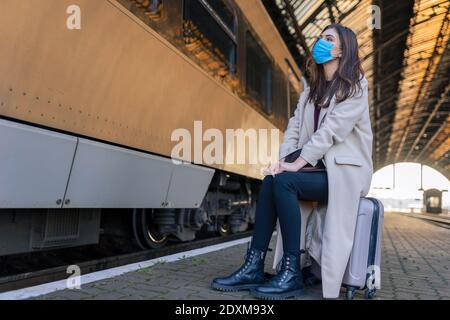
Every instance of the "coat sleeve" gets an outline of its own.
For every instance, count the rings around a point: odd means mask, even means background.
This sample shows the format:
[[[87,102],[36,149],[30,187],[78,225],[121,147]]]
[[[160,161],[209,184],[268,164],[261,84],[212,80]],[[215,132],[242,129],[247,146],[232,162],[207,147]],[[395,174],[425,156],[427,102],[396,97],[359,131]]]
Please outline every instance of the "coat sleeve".
[[[330,149],[333,144],[343,142],[348,135],[349,135],[364,112],[368,107],[368,90],[367,81],[365,78],[361,82],[361,92],[360,92],[340,103],[336,104],[332,111],[327,115],[322,125],[315,132],[311,137],[308,142],[303,145],[300,156],[313,166],[317,164],[318,160],[322,159],[326,152]]]
[[[280,147],[279,156],[280,159],[284,157],[296,149],[299,140],[300,126],[300,122],[303,119],[299,119],[299,114],[301,113],[301,109],[307,96],[307,89],[304,89],[301,94],[295,111],[293,116],[289,120],[287,128],[284,133],[284,140]]]

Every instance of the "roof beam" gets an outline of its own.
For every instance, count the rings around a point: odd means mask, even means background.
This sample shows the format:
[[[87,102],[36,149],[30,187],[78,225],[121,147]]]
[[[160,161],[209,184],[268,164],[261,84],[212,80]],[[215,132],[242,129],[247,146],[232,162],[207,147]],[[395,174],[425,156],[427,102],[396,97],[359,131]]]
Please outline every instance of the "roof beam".
[[[423,126],[413,143],[413,144],[407,154],[405,159],[408,159],[415,147],[420,140],[425,131],[433,118],[447,99],[450,89],[450,82],[443,91],[439,100],[436,104],[434,109],[433,110],[429,115]]]
[[[442,125],[434,134],[428,141],[427,143],[421,151],[414,159],[416,162],[431,145],[434,141],[442,132],[446,127],[445,123],[442,124]],[[445,120],[448,121],[448,118]]]
[[[311,54],[310,50],[307,44],[304,36],[302,32],[302,28],[300,28],[293,8],[291,4],[288,0],[283,0],[286,10],[288,14],[292,20],[294,29],[297,36],[300,42],[300,44],[303,48],[308,56],[312,55]]]
[[[439,54],[438,50],[439,48],[439,44],[444,40],[446,33],[448,22],[448,13],[450,12],[450,8],[447,8],[447,12],[445,17],[442,21],[440,30],[434,46],[432,55],[428,59],[428,63],[424,78],[422,79],[415,102],[413,108],[411,115],[413,115],[423,100],[425,95],[423,94],[423,90],[425,90],[429,87],[425,86],[432,81],[432,77],[428,82],[428,75],[434,64],[436,64],[436,60],[435,57]],[[406,138],[409,133],[409,122],[413,117],[409,117],[408,125],[405,130],[402,137],[400,144],[396,152],[395,156],[395,160],[397,161],[403,149],[406,139]]]

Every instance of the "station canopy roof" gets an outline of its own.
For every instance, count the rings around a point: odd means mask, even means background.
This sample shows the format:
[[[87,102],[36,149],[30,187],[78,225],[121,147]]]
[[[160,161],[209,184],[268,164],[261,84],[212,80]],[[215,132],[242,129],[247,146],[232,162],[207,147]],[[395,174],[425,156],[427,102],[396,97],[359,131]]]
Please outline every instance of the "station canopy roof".
[[[350,28],[357,34],[361,59],[369,85],[369,99],[374,137],[373,156],[375,171],[389,164],[400,162],[416,162],[431,166],[450,179],[450,126],[449,85],[450,63],[449,45],[450,25],[450,0],[323,0],[263,0],[264,4],[298,64],[304,70],[305,58],[310,51],[313,41],[328,24],[339,23]],[[379,7],[380,28],[372,28],[372,12],[376,12]]]

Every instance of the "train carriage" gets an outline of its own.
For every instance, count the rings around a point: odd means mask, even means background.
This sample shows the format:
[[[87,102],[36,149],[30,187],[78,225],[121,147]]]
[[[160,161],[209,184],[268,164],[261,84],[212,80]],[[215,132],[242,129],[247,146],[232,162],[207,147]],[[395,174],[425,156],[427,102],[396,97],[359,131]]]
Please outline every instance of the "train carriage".
[[[174,143],[170,136],[175,129],[184,128],[194,134],[194,121],[202,121],[203,128],[228,129],[284,129],[295,108],[301,87],[301,73],[261,2],[256,0],[43,0],[33,4],[25,0],[3,0],[0,4],[0,131],[0,256],[97,243],[101,233],[129,237],[142,248],[159,248],[169,240],[191,241],[200,233],[219,233],[223,235],[244,231],[253,223],[255,200],[259,184],[261,166],[248,164],[207,164],[185,161],[179,166],[172,161],[171,153]]]

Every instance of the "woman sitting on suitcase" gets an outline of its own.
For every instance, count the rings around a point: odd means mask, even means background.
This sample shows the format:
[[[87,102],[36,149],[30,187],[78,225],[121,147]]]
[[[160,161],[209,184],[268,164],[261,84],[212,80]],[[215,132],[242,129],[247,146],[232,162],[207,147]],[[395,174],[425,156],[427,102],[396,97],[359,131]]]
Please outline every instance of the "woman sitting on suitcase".
[[[316,226],[322,230],[316,234],[322,235],[313,246],[307,248],[308,254],[320,264],[323,294],[324,298],[337,298],[352,247],[359,200],[368,194],[373,171],[372,156],[372,134],[368,102],[368,83],[364,75],[358,54],[358,45],[355,32],[339,24],[331,24],[324,29],[312,48],[312,59],[309,63],[310,85],[302,91],[294,116],[289,121],[280,150],[280,161],[267,168],[258,197],[254,234],[243,265],[229,276],[213,279],[212,288],[225,291],[250,289],[254,297],[268,299],[283,299],[302,295],[304,286],[301,270],[300,258],[304,250],[300,249],[302,224],[300,211],[299,200],[317,201],[326,214],[322,225]],[[265,254],[278,218],[282,239],[282,256],[278,273],[269,279],[265,277],[264,264]],[[297,155],[289,161],[282,158],[297,150]]]

